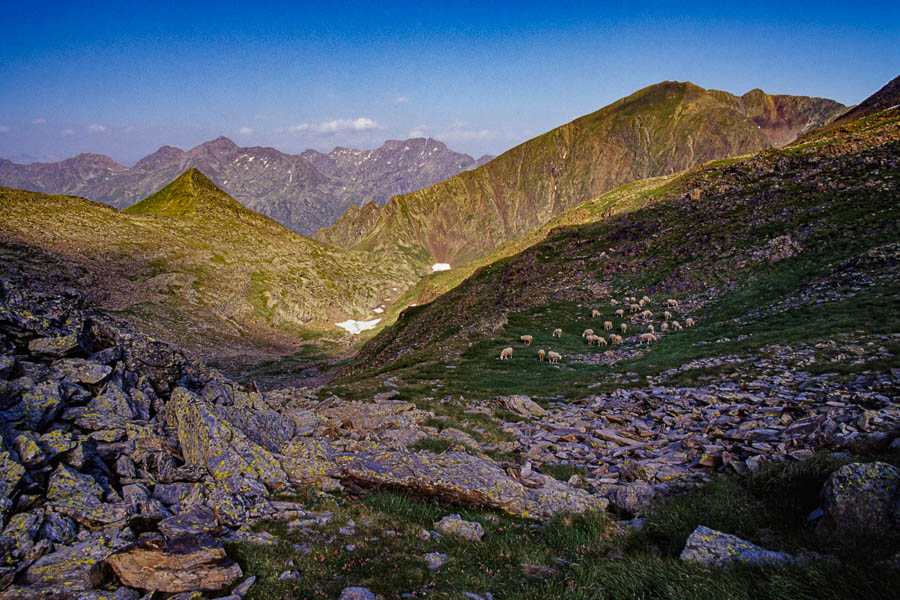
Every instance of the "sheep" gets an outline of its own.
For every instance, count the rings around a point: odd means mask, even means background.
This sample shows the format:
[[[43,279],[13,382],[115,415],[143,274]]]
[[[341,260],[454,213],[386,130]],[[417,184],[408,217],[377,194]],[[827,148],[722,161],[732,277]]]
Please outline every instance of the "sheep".
[[[627,325],[626,323],[622,323],[620,326],[620,329],[623,334],[626,333],[627,329]]]
[[[664,331],[668,331],[669,327],[669,323],[665,322],[661,324],[661,331],[666,332]]]
[[[622,318],[624,318],[624,309],[619,309],[615,311],[615,316]]]
[[[654,333],[655,331],[654,327],[651,323],[649,326],[648,324],[648,329],[650,333]]]
[[[613,323],[610,321],[605,321],[604,324],[604,330],[606,330],[608,331],[613,329]]]
[[[558,363],[561,358],[560,354],[554,351],[550,351],[547,356],[548,356],[548,360],[550,364],[554,364]]]
[[[644,304],[649,304],[651,301],[651,299],[647,296],[646,295],[641,298],[641,299]]]
[[[562,329],[560,328],[558,328],[554,330],[552,334],[552,337],[560,338],[562,334]]]
[[[624,339],[620,336],[616,334],[611,334],[610,336],[610,340],[615,344],[622,344]]]
[[[593,309],[591,314],[592,318],[597,318],[601,317],[601,314],[599,310],[595,309]]]
[[[646,320],[648,320],[652,318],[653,314],[650,310],[646,310],[641,313],[641,317]]]
[[[544,349],[540,349],[537,354],[539,361],[542,362],[544,361],[546,354],[545,350]]]
[[[520,335],[520,339],[524,344],[526,346],[530,346],[533,341],[533,336],[529,335],[522,335],[521,337]]]
[[[586,339],[586,343],[589,345],[595,345],[595,340],[596,340],[598,336],[591,334]]]
[[[601,336],[594,336],[595,338],[595,345],[600,346],[600,345],[604,346],[608,346],[607,340]]]
[[[682,327],[678,321],[673,321],[672,323],[672,327],[673,331],[676,330],[682,330]]]
[[[638,303],[639,306],[642,307],[646,304],[645,300],[643,298],[639,300]]]
[[[651,333],[645,333],[640,335],[639,345],[645,342],[649,345],[653,342],[656,341],[656,337]]]
[[[694,319],[692,318],[687,318],[685,322],[685,326],[688,327],[692,327],[695,323]]]
[[[615,299],[614,298],[610,300],[610,305],[612,306],[616,306],[620,303]]]
[[[640,311],[642,307],[638,304],[631,304],[630,307],[630,311],[631,313],[640,312]]]
[[[594,334],[594,330],[589,328],[587,329],[585,329],[583,333],[583,338],[587,338],[592,335]]]
[[[678,301],[674,299],[667,299],[666,303],[668,307],[674,308],[678,308]]]
[[[500,354],[500,360],[512,359],[511,358],[513,353],[513,349],[512,347],[508,347],[504,349],[503,349]]]
[[[665,311],[664,314],[664,318],[665,320],[669,320],[672,316],[672,313],[668,312],[670,311]]]

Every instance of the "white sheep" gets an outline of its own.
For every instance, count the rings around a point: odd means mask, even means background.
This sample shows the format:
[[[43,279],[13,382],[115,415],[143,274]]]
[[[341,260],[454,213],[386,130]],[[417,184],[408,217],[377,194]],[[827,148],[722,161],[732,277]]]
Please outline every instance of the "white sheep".
[[[597,318],[601,317],[601,314],[599,310],[595,309],[593,309],[591,314],[592,318]]]
[[[547,355],[548,356],[548,360],[550,364],[554,364],[558,363],[561,358],[560,354],[554,351],[550,351]]]
[[[594,345],[595,341],[595,340],[598,336],[592,334],[588,336],[587,335],[586,342],[588,345]]]
[[[656,337],[651,333],[645,333],[640,335],[639,345],[645,342],[649,345],[653,342],[656,341]]]
[[[678,306],[678,301],[674,299],[667,299],[666,304],[667,302],[667,306],[673,308],[677,308]]]
[[[585,329],[583,333],[583,338],[586,338],[595,333],[593,329],[587,328],[589,329]]]
[[[672,323],[672,327],[673,331],[676,330],[682,330],[682,327],[678,321],[673,321]]]
[[[655,329],[653,325],[651,324],[647,326],[650,333],[654,333],[655,331]]]
[[[641,299],[644,304],[649,304],[651,301],[651,299],[647,296],[646,295],[641,298]]]
[[[521,337],[520,335],[520,339],[524,344],[526,346],[530,346],[533,341],[533,336],[529,335],[522,335]]]
[[[616,334],[611,334],[610,336],[610,340],[615,344],[622,344],[624,339],[620,336]]]
[[[610,300],[610,305],[612,306],[616,306],[620,303],[615,299],[614,298]]]
[[[666,332],[664,331],[668,331],[669,327],[669,323],[665,322],[661,324],[661,331]]]
[[[600,345],[604,346],[608,346],[607,340],[601,336],[594,336],[595,338],[595,345],[600,346]]]
[[[686,327],[692,327],[695,323],[694,319],[689,317],[689,318],[686,319],[685,324]]]
[[[672,313],[668,312],[670,311],[665,311],[664,314],[664,318],[665,320],[669,320],[672,316]]]
[[[552,334],[552,337],[560,338],[562,334],[562,329],[560,328],[558,328],[554,330]]]
[[[500,354],[500,360],[512,359],[513,350],[512,346],[507,348],[503,349]]]
[[[605,321],[604,324],[604,330],[606,330],[608,331],[613,329],[613,323],[610,321]]]
[[[652,318],[653,314],[650,310],[646,310],[641,313],[641,317],[646,320],[648,320]]]
[[[623,334],[626,333],[627,329],[627,325],[626,323],[622,323],[620,326],[620,329]]]
[[[641,307],[643,307],[646,303],[643,298],[638,301],[638,305]]]
[[[615,311],[615,316],[622,318],[624,318],[624,309],[619,309]]]
[[[640,311],[642,307],[638,304],[635,303],[631,304],[629,308],[631,313],[640,312]]]
[[[546,354],[545,350],[544,349],[540,349],[537,354],[539,361],[542,362],[544,361]]]

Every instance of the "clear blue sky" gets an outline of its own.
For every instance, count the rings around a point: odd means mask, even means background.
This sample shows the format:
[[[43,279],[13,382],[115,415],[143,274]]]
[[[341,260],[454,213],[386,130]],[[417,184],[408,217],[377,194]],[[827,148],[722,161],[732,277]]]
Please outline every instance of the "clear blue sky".
[[[21,2],[4,4],[0,27],[0,156],[67,157],[84,151],[102,152],[128,164],[165,143],[186,148],[224,134],[242,145],[270,145],[293,153],[311,147],[327,151],[337,145],[369,148],[391,139],[427,134],[470,154],[498,153],[526,139],[603,106],[642,87],[664,80],[683,80],[740,94],[757,86],[769,92],[831,97],[848,105],[858,102],[900,73],[900,2],[644,2],[636,9],[623,2],[395,2],[233,3],[219,2]]]

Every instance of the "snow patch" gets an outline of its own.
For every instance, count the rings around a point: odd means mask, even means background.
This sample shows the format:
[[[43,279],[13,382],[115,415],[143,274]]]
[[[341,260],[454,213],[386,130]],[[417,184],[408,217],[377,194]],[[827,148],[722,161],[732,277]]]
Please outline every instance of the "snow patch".
[[[436,273],[449,270],[451,269],[451,265],[447,263],[436,263],[432,265],[432,273]]]
[[[346,330],[350,333],[355,335],[366,330],[372,329],[382,320],[379,318],[374,320],[364,321],[359,321],[351,319],[340,323],[336,323],[336,325]]]
[[[378,314],[380,314],[384,312],[384,309],[380,308],[376,308],[372,311]]]

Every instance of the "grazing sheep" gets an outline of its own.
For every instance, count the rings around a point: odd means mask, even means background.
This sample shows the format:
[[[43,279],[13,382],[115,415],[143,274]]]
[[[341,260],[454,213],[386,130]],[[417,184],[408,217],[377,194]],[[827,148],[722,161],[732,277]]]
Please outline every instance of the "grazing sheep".
[[[620,329],[623,334],[626,333],[627,329],[627,325],[626,323],[622,323],[620,326]]]
[[[503,349],[500,354],[500,360],[512,359],[511,358],[513,353],[513,349],[512,347],[508,347],[504,349]]]
[[[646,310],[641,313],[641,317],[646,320],[652,318],[653,314],[650,310]]]
[[[664,319],[667,320],[671,318],[672,316],[672,315],[669,311],[665,311],[664,314]]]
[[[544,361],[546,354],[545,350],[544,349],[540,349],[537,354],[539,361],[542,362]]]
[[[651,301],[651,299],[647,296],[646,295],[641,298],[641,299],[644,304],[649,304]]]
[[[641,298],[638,302],[638,304],[641,308],[642,307],[647,303],[642,299]]]
[[[583,338],[586,338],[594,334],[594,330],[589,328],[590,329],[585,329],[583,333]]]
[[[601,317],[601,314],[599,310],[595,309],[593,309],[591,314],[592,318],[597,318]]]
[[[610,340],[615,344],[622,344],[624,339],[620,336],[616,334],[611,334],[610,336]]]
[[[619,309],[615,311],[615,316],[622,318],[624,318],[624,309]]]
[[[593,335],[589,335],[586,339],[586,343],[589,345],[595,345],[595,341],[598,336],[591,334]]]
[[[533,341],[533,336],[529,335],[522,335],[521,337],[520,335],[520,339],[524,344],[526,346],[530,346]]]
[[[613,328],[613,323],[610,321],[605,321],[604,324],[604,330],[612,330]]]
[[[610,303],[611,306],[615,306],[619,304],[620,303],[616,300],[611,298]]]
[[[558,328],[554,330],[552,334],[553,337],[560,338],[562,334],[562,329],[560,328]]]
[[[560,354],[554,351],[550,351],[547,356],[548,356],[548,360],[550,364],[554,364],[558,363],[561,358]]]
[[[685,322],[685,326],[688,327],[692,327],[695,323],[694,319],[692,318],[687,318]]]
[[[678,306],[678,301],[674,299],[667,299],[666,304],[667,302],[667,306],[673,308],[677,308]]]
[[[600,336],[595,336],[595,345],[600,346],[600,345],[605,346],[609,345],[608,344],[606,339]]]
[[[651,323],[648,327],[650,333],[654,333],[655,331],[655,329],[653,325]]]
[[[645,342],[649,345],[653,342],[656,341],[656,337],[651,333],[645,333],[640,335],[639,345]]]
[[[682,330],[682,327],[678,321],[673,321],[672,324],[672,329],[675,330]]]
[[[665,322],[661,324],[661,331],[668,331],[669,327],[669,323]]]
[[[631,313],[640,312],[640,311],[642,307],[638,304],[631,304],[630,307],[630,311]]]

